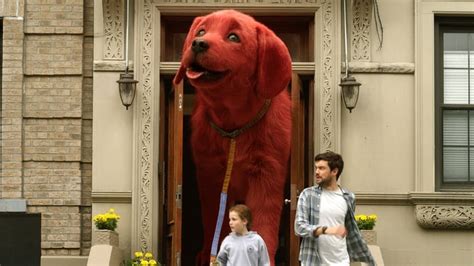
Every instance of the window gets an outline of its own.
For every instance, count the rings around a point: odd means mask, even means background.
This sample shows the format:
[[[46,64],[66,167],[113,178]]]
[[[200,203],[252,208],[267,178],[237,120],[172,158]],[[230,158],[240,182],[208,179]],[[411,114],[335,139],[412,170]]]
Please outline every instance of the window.
[[[469,190],[474,188],[474,17],[436,17],[435,24],[435,59],[436,73],[435,77],[436,87],[436,110],[435,114],[436,124],[436,190],[443,191]]]

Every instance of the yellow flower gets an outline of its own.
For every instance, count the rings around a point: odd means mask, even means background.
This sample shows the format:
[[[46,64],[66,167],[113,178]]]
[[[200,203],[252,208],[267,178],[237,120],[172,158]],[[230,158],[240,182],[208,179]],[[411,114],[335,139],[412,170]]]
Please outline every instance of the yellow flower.
[[[143,253],[138,251],[139,252],[135,252],[134,254],[136,258],[139,258],[143,257]]]
[[[149,265],[149,262],[145,260],[142,260],[140,264],[141,265]]]
[[[147,252],[144,256],[145,258],[149,259],[153,258],[153,254],[151,252]]]
[[[149,265],[157,265],[157,262],[153,259],[152,259],[149,261]]]
[[[360,230],[372,230],[374,227],[377,220],[377,216],[374,214],[369,215],[361,214],[359,215],[355,215],[356,222],[359,229]]]

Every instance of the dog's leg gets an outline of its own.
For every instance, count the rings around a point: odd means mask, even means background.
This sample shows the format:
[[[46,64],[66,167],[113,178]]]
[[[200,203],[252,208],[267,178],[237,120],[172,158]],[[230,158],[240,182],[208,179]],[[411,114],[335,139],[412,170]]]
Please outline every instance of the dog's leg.
[[[268,162],[268,161],[259,165],[264,165],[258,170],[258,174],[249,178],[254,179],[249,189],[246,202],[252,211],[254,219],[254,225],[252,229],[260,234],[266,243],[271,261],[271,265],[275,266],[275,256],[278,246],[278,242],[280,218],[283,204],[284,189],[286,172],[284,167],[283,167],[276,162]]]

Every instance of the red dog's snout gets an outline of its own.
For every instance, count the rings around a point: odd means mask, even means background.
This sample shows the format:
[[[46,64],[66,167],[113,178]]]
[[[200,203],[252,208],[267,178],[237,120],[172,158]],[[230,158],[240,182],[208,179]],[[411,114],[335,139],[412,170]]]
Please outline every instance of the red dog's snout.
[[[209,47],[209,46],[208,42],[202,39],[194,39],[192,43],[192,51],[197,54],[198,53],[205,52]]]

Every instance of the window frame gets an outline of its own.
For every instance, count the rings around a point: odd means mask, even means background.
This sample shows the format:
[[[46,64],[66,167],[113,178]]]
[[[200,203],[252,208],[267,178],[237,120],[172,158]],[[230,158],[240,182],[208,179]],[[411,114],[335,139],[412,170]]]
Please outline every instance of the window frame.
[[[435,157],[435,191],[470,191],[474,190],[474,180],[465,182],[444,182],[443,153],[443,110],[459,110],[474,111],[474,104],[444,104],[444,44],[443,33],[474,33],[474,16],[435,16],[434,25],[434,69],[435,75],[434,79],[435,85]],[[468,143],[466,147],[468,148],[468,159],[469,157],[469,148],[474,146]],[[468,176],[471,170],[468,162]]]

